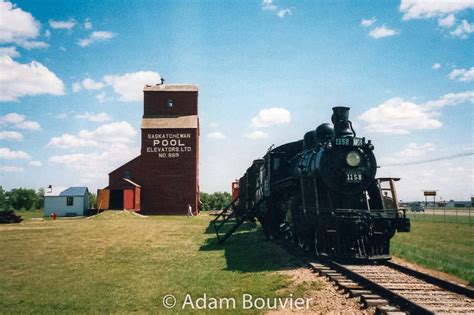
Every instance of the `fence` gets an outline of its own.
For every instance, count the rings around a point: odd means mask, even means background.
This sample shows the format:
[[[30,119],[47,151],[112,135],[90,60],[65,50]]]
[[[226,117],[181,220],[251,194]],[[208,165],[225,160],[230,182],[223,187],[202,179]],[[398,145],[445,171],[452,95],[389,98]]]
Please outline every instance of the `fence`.
[[[411,219],[415,221],[445,222],[450,223],[459,223],[463,224],[474,225],[474,208],[470,207],[461,207],[457,208],[425,208],[424,212],[411,212],[409,208],[407,211],[407,216]]]

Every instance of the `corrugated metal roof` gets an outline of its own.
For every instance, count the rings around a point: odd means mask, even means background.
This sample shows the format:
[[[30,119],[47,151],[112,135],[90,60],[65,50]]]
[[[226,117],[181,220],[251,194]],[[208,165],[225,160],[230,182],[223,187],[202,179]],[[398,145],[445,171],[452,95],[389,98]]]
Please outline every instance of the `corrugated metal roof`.
[[[175,118],[143,118],[141,126],[142,129],[169,129],[190,128],[194,128],[192,129],[198,128],[198,115],[191,115],[189,116],[182,116]]]
[[[199,88],[198,87],[197,85],[193,84],[158,84],[154,85],[148,84],[144,86],[144,91],[174,91],[181,92],[179,91],[190,92],[197,92]]]
[[[67,189],[60,193],[60,196],[84,196],[87,192],[88,191],[87,187],[71,187]]]

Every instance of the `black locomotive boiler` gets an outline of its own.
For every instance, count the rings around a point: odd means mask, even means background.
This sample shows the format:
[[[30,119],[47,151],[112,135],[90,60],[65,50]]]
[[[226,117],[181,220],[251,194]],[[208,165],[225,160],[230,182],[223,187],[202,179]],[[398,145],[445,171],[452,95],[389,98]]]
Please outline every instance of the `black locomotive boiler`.
[[[266,235],[271,239],[279,237],[287,238],[318,256],[370,259],[388,259],[390,240],[396,232],[407,232],[411,229],[409,219],[405,217],[405,211],[399,208],[394,183],[399,178],[376,178],[377,164],[374,152],[374,144],[362,137],[357,137],[349,117],[349,107],[333,107],[332,124],[326,123],[319,125],[315,130],[307,132],[302,140],[288,143],[268,150],[264,157],[253,162],[239,182],[239,197],[231,204],[238,224],[231,230],[230,235],[242,221],[258,219]]]

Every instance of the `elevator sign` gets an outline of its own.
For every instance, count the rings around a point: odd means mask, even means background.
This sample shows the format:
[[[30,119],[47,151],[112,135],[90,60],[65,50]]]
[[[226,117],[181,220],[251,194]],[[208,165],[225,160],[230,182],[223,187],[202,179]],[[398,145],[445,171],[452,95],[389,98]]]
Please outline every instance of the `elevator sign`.
[[[183,154],[187,153],[192,152],[192,147],[190,143],[192,138],[190,133],[151,133],[146,135],[146,153],[150,153],[157,154],[157,158],[179,158]]]

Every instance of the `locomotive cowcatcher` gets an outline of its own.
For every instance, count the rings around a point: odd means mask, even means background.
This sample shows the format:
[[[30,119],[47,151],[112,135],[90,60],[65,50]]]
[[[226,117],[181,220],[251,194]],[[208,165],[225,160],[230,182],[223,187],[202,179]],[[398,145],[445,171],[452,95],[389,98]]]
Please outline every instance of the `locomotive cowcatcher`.
[[[223,243],[244,221],[258,219],[266,235],[271,239],[283,237],[318,256],[339,258],[376,259],[389,259],[390,240],[396,232],[410,232],[410,221],[405,215],[405,210],[399,207],[394,183],[400,178],[376,178],[377,163],[374,153],[374,145],[363,137],[357,137],[349,117],[349,107],[333,107],[332,123],[323,123],[314,130],[307,132],[302,140],[288,143],[269,149],[263,158],[255,160],[238,182],[239,191],[238,195],[229,206],[212,222],[219,240]],[[236,221],[224,234],[218,232],[232,219]]]

